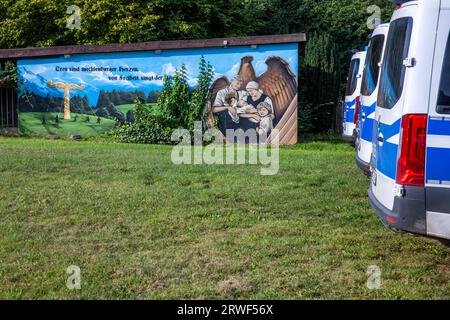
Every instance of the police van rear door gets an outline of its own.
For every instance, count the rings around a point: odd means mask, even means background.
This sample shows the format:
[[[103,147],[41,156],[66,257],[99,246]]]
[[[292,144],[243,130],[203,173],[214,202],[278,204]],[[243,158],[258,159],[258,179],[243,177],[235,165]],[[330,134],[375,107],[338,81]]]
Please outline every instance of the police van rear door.
[[[383,206],[389,210],[393,210],[394,204],[394,187],[396,184],[396,177],[401,121],[403,113],[403,105],[405,97],[404,86],[407,81],[407,69],[403,62],[409,55],[410,46],[414,21],[417,10],[417,5],[413,5],[404,8],[396,13],[393,20],[390,25],[383,62],[379,86],[379,92],[376,110],[375,120],[377,124],[374,140],[374,152],[375,170],[372,177],[372,191],[377,199]]]
[[[426,184],[427,228],[427,233],[431,236],[435,236],[450,239],[450,0],[443,0],[441,4],[442,8],[440,12],[436,44],[430,98],[427,140],[426,167],[425,180]]]

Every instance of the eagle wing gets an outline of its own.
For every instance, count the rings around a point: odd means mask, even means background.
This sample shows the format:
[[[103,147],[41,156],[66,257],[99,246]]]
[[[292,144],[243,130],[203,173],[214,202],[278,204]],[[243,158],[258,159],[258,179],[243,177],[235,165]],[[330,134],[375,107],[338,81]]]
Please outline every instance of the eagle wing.
[[[277,121],[281,120],[293,100],[297,95],[297,78],[287,62],[279,57],[271,56],[266,59],[266,63],[269,69],[256,80],[260,86],[261,90],[271,98],[274,106],[274,110]]]
[[[257,77],[255,71],[251,62],[255,59],[251,56],[244,56],[241,60],[239,71],[239,75],[241,76],[242,80],[241,90],[245,90],[245,89],[247,85],[250,81],[255,81]]]

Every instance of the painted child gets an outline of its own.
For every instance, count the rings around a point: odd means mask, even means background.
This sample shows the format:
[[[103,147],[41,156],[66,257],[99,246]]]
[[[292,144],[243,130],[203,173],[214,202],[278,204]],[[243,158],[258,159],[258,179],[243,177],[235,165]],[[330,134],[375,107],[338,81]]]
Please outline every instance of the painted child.
[[[227,94],[225,98],[225,103],[226,105],[231,107],[234,108],[234,112],[230,111],[228,111],[229,115],[233,121],[234,122],[237,124],[239,123],[239,117],[238,113],[239,109],[239,102],[237,98],[234,94]]]
[[[259,123],[259,127],[256,130],[259,135],[264,135],[267,137],[270,133],[273,128],[273,116],[271,112],[272,110],[271,106],[267,103],[266,102],[262,102],[257,106],[258,115],[260,119]]]

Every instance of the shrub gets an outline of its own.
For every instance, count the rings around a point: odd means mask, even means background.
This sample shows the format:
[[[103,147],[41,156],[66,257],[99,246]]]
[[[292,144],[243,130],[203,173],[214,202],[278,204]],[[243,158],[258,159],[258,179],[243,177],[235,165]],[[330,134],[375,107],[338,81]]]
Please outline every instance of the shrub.
[[[176,72],[173,78],[165,77],[164,82],[164,88],[158,100],[158,113],[172,129],[182,128],[187,129],[192,132],[194,128],[195,121],[202,121],[204,107],[210,98],[209,88],[213,79],[214,73],[212,65],[202,56],[200,59],[199,70],[199,75],[197,84],[194,89],[191,89],[188,83],[187,71],[184,65]]]
[[[203,55],[200,60],[200,66],[198,82],[195,88],[191,89],[189,85],[186,67],[182,65],[172,78],[164,76],[164,87],[158,99],[156,112],[148,106],[144,105],[142,99],[137,99],[134,114],[127,114],[127,119],[134,117],[134,122],[121,124],[113,130],[112,135],[117,141],[129,143],[172,143],[171,139],[171,135],[174,130],[180,128],[188,129],[190,132],[194,132],[194,125],[196,121],[202,121],[204,107],[210,98],[209,88],[211,84],[214,74],[212,65],[205,60]]]
[[[166,143],[170,143],[170,140],[172,129],[166,125],[164,120],[158,115],[152,113],[150,107],[146,106],[138,97],[135,102],[134,123],[126,123],[118,125],[111,133],[112,137],[119,142],[130,143],[149,144]]]
[[[18,76],[17,67],[15,63],[11,61],[6,61],[4,65],[4,69],[0,71],[0,84],[7,85],[5,86],[17,87],[18,80]]]

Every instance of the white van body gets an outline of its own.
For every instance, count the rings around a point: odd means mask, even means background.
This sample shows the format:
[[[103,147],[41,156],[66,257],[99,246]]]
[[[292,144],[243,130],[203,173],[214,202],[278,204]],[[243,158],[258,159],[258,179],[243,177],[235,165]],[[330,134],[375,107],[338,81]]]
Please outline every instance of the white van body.
[[[443,239],[450,239],[450,42],[450,0],[423,0],[407,2],[394,12],[391,22],[385,52],[382,63],[378,97],[375,118],[375,132],[373,142],[372,181],[369,193],[370,203],[385,224],[396,229]]]
[[[356,126],[355,119],[355,113],[356,113],[360,103],[360,93],[362,80],[362,76],[365,62],[366,52],[361,51],[354,54],[351,61],[348,78],[344,107],[343,132],[343,139],[349,142],[353,143],[355,140],[355,130]]]
[[[362,80],[361,93],[361,101],[356,132],[357,133],[356,142],[357,153],[355,158],[359,168],[365,172],[365,174],[370,175],[370,162],[372,154],[372,141],[374,124],[377,98],[378,94],[378,83],[380,71],[380,65],[382,58],[389,28],[389,24],[382,24],[375,29],[373,33],[368,47]]]

